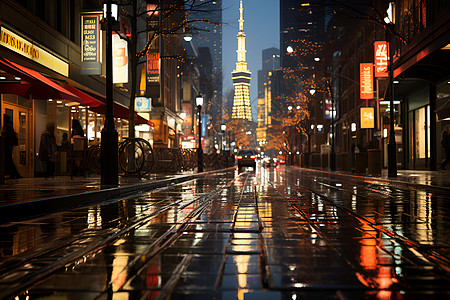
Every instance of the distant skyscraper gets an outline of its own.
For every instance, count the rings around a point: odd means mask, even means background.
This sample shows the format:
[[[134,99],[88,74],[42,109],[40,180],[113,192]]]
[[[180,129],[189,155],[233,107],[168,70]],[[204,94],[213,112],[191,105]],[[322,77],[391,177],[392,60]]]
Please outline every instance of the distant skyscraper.
[[[202,1],[199,1],[201,9],[199,9],[190,13],[188,19],[193,20],[204,19],[212,22],[196,22],[191,26],[198,29],[198,34],[194,35],[190,46],[197,48],[200,53],[200,48],[209,48],[210,55],[212,60],[211,77],[210,75],[211,87],[208,86],[208,91],[212,86],[212,93],[204,94],[205,101],[202,113],[210,115],[212,124],[216,127],[216,130],[220,130],[220,125],[222,122],[222,66],[222,0],[209,1],[202,4]]]
[[[246,36],[243,29],[243,25],[244,21],[243,16],[243,5],[241,0],[240,3],[240,8],[239,31],[237,35],[238,43],[237,57],[236,68],[232,73],[233,84],[235,89],[234,96],[233,106],[232,111],[232,118],[239,119],[245,119],[252,122],[252,116],[250,99],[249,90],[250,85],[251,73],[247,68],[245,44],[245,40]]]
[[[280,49],[272,48],[262,50],[262,70],[258,70],[258,100],[257,135],[257,139],[258,145],[262,146],[266,143],[267,137],[267,131],[271,124],[271,114],[273,103],[272,83],[274,71],[280,68]]]

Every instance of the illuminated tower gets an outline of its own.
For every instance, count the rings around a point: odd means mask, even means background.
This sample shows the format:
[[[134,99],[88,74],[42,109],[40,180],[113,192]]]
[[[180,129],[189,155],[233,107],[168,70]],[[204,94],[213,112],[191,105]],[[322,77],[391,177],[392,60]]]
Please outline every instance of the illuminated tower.
[[[237,57],[236,68],[232,73],[232,78],[235,92],[234,93],[234,98],[232,112],[232,118],[239,119],[245,119],[252,122],[252,116],[249,92],[251,73],[247,68],[245,44],[245,40],[246,36],[243,29],[243,25],[244,21],[243,16],[243,5],[241,0],[240,3],[240,8],[239,31],[237,35],[238,43]]]

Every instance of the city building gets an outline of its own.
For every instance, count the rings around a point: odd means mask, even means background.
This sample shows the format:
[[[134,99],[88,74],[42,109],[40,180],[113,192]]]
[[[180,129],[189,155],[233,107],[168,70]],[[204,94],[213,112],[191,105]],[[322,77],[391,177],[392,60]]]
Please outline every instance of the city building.
[[[257,126],[257,144],[260,146],[264,146],[267,141],[267,131],[271,123],[272,94],[272,79],[274,71],[280,67],[280,58],[279,49],[272,48],[262,50],[262,70],[258,70],[258,103]]]
[[[72,120],[77,120],[81,123],[88,145],[98,143],[104,122],[105,106],[105,67],[100,62],[105,60],[100,56],[101,40],[101,7],[99,1],[21,1],[5,0],[0,2],[1,33],[0,44],[0,89],[1,99],[0,103],[2,126],[4,114],[9,116],[19,137],[19,144],[13,151],[14,162],[22,176],[31,177],[43,173],[45,166],[38,158],[40,137],[47,123],[54,122],[56,140],[59,148],[65,135],[71,136]],[[128,135],[129,80],[126,76],[119,79],[114,88],[114,111],[120,140]],[[56,163],[57,173],[64,173],[68,171],[66,162],[67,156],[61,155]],[[128,68],[126,50],[121,49],[116,56],[122,70]],[[82,44],[86,45],[87,37],[92,41],[90,53],[83,51]],[[135,122],[147,124],[147,120],[135,115]],[[88,36],[84,33],[92,30],[92,34]],[[80,23],[82,15],[85,23]]]
[[[337,155],[337,166],[345,169],[352,165],[346,157],[354,152],[356,146],[364,154],[371,150],[379,150],[381,154],[381,163],[384,168],[388,167],[388,145],[391,132],[391,108],[393,113],[395,144],[393,155],[398,169],[424,169],[435,170],[439,168],[439,164],[445,157],[441,144],[441,133],[449,122],[450,112],[449,105],[450,86],[449,82],[450,76],[448,68],[444,67],[450,64],[450,34],[448,24],[450,13],[450,5],[444,2],[426,1],[414,4],[408,1],[397,1],[393,7],[388,1],[379,1],[375,7],[368,6],[362,7],[354,6],[345,8],[345,15],[353,18],[344,17],[338,7],[334,8],[335,13],[327,24],[328,37],[329,42],[321,54],[322,61],[316,65],[316,72],[329,80],[335,106],[332,110],[336,113],[333,128],[330,121],[323,126],[324,136],[331,136],[334,130],[335,143]],[[389,73],[381,74],[371,74],[374,83],[370,85],[370,95],[366,97],[361,95],[360,63],[367,63],[376,67],[383,59],[378,56],[384,48],[384,58],[385,66],[389,65],[389,54],[393,55],[393,91],[389,86],[390,80]],[[361,20],[358,16],[365,11],[369,11],[371,20]],[[372,116],[368,126],[364,116]],[[393,101],[394,107],[390,107],[391,95],[394,95]],[[387,43],[388,47],[380,48],[379,44]],[[330,139],[323,138],[324,143],[330,143]],[[383,22],[394,23],[383,26]]]
[[[192,25],[198,33],[193,35],[190,47],[195,47],[199,53],[205,53],[208,51],[211,62],[211,67],[208,75],[209,81],[208,85],[203,88],[201,85],[199,86],[204,100],[204,106],[201,113],[210,117],[210,124],[212,128],[213,139],[217,139],[218,135],[216,133],[220,131],[220,126],[222,122],[222,92],[223,88],[222,71],[222,0],[201,2],[202,8],[191,12],[188,16],[188,20],[203,19],[209,20],[209,22],[198,22]],[[203,59],[200,57],[197,63],[202,63]]]

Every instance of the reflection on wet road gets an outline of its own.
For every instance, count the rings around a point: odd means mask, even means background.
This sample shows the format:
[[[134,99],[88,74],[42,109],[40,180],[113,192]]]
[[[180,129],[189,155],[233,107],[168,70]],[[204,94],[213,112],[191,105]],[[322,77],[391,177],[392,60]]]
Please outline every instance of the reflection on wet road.
[[[2,227],[0,278],[0,297],[5,298],[26,294],[31,299],[54,297],[78,299],[392,299],[444,299],[450,297],[449,262],[449,207],[445,193],[358,179],[303,170],[286,166],[274,168],[259,168],[254,172],[225,171],[202,178],[120,200]]]

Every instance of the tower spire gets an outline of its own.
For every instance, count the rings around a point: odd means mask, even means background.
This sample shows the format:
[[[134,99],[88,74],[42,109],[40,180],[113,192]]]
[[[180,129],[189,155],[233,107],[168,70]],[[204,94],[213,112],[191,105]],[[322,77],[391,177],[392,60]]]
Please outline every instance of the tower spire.
[[[242,0],[240,2],[240,6],[239,10],[240,12],[239,27],[239,32],[243,32],[243,25],[244,21],[243,16],[243,5]]]
[[[247,69],[246,54],[245,42],[246,36],[243,29],[244,18],[243,17],[243,2],[244,1],[240,0],[240,5],[239,9],[240,13],[239,24],[239,31],[237,35],[238,43],[237,56],[236,69],[232,73],[233,84],[235,89],[233,105],[232,112],[232,118],[245,119],[252,122],[251,103],[250,105],[249,89],[251,76],[251,72]]]

